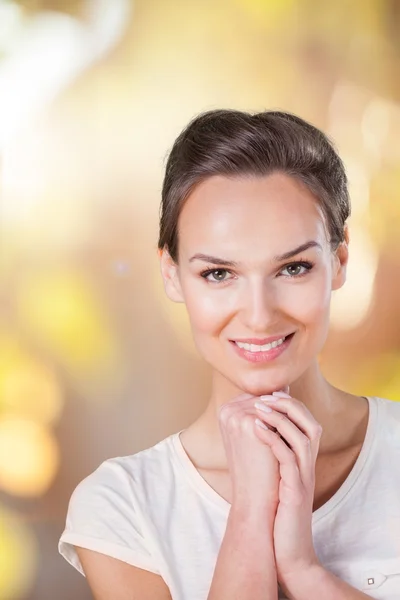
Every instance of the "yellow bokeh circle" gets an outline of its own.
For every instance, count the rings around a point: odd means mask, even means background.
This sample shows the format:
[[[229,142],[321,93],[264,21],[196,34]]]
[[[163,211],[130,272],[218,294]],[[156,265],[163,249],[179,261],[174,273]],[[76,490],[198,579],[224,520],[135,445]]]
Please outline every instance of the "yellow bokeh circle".
[[[54,424],[59,420],[63,406],[61,387],[53,372],[47,367],[27,358],[21,358],[17,361],[9,365],[0,382],[1,411],[15,414],[47,424]]]
[[[11,495],[23,497],[37,497],[43,495],[51,485],[59,466],[59,451],[57,443],[51,431],[44,425],[28,419],[8,415],[4,415],[0,420],[0,488]]]
[[[9,599],[25,597],[34,584],[37,569],[38,555],[38,545],[35,536],[16,514],[5,508],[0,506],[0,599]]]
[[[35,359],[23,345],[15,333],[1,329],[0,334],[0,413],[11,413],[47,424],[53,424],[59,420],[63,406],[63,400],[61,386],[53,370],[41,362]]]

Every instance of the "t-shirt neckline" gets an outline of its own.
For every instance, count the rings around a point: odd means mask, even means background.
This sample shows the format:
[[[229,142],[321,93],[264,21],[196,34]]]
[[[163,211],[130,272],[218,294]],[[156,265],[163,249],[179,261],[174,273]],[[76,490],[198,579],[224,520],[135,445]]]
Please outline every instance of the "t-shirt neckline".
[[[353,467],[346,479],[337,491],[327,502],[313,512],[312,517],[313,525],[329,513],[344,499],[359,479],[369,456],[377,427],[379,404],[376,397],[372,396],[365,396],[369,404],[369,412],[367,428],[363,444],[359,454]],[[195,489],[220,509],[228,514],[232,505],[209,485],[196,468],[190,459],[185,450],[180,439],[180,434],[185,430],[183,429],[171,435],[172,446],[175,452],[175,456],[178,460],[179,465]]]

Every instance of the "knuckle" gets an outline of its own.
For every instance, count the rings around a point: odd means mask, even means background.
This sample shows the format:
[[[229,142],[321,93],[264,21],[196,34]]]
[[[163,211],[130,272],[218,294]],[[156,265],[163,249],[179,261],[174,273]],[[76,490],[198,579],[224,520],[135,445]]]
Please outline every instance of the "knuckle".
[[[319,439],[321,437],[323,430],[322,426],[318,423],[315,424],[313,432],[313,436],[315,439]]]
[[[293,468],[297,471],[296,472],[298,471],[298,467],[296,455],[294,451],[287,447],[287,459],[286,457],[287,462],[291,464],[292,468]]]
[[[220,410],[218,415],[218,419],[220,423],[224,425],[227,423],[228,417],[227,411],[221,410]]]
[[[224,415],[227,411],[228,404],[222,404],[219,408],[218,412],[219,416],[220,416]]]
[[[245,431],[251,426],[251,419],[247,418],[242,412],[235,412],[230,415],[228,425],[229,429],[234,432]]]
[[[235,429],[238,429],[240,425],[240,420],[238,417],[237,413],[234,413],[231,417],[229,421],[231,427]]]
[[[283,422],[287,420],[287,417],[283,414],[277,411],[272,412],[274,413],[270,413],[271,415],[273,414],[275,419],[278,423],[281,422]]]
[[[270,441],[269,444],[272,449],[273,449],[280,444],[280,437],[275,433],[271,431]]]
[[[282,442],[286,445],[281,435],[277,432],[271,431],[272,437],[272,445],[275,446],[280,446]]]

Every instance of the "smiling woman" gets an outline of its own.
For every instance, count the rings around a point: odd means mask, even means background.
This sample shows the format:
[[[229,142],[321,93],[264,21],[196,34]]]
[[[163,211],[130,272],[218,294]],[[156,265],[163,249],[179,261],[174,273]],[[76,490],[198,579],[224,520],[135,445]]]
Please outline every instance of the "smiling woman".
[[[175,600],[221,600],[234,597],[243,600],[275,600],[279,597],[297,600],[378,599],[393,600],[400,596],[400,473],[386,470],[400,460],[400,405],[385,398],[355,396],[330,384],[320,370],[318,358],[328,335],[331,293],[344,285],[349,254],[349,236],[347,224],[350,208],[345,170],[330,140],[320,131],[295,115],[274,111],[252,114],[231,110],[213,110],[195,117],[177,138],[168,158],[162,194],[159,246],[161,273],[168,298],[186,304],[196,348],[212,370],[212,390],[204,411],[189,427],[134,455],[108,459],[78,485],[71,497],[66,527],[59,544],[60,553],[88,579],[96,599],[171,598]]]
[[[214,392],[219,396],[219,387],[234,382],[237,389],[258,395],[277,390],[299,378],[322,348],[327,336],[331,290],[340,288],[344,281],[348,253],[345,228],[330,227],[344,238],[343,242],[332,242],[327,234],[329,227],[320,204],[303,182],[279,170],[270,174],[249,176],[246,172],[240,176],[213,175],[196,186],[181,207],[179,218],[179,244],[173,239],[162,249],[161,264],[167,293],[172,300],[185,302],[189,314],[194,340],[200,353],[214,369]],[[290,335],[294,334],[279,350],[285,349],[285,359],[274,360],[267,371],[261,359],[277,358],[275,349],[251,357],[252,348],[233,353],[231,341],[253,340],[250,344],[261,346]],[[260,369],[249,366],[240,357],[259,363]]]

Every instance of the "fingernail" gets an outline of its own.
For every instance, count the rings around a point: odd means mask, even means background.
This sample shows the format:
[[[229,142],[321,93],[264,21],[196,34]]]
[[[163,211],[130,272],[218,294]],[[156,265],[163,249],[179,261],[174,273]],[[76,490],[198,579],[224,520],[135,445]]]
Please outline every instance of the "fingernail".
[[[255,422],[256,424],[261,427],[265,429],[269,429],[268,426],[265,425],[262,421],[257,418],[256,417]]]
[[[278,398],[271,395],[262,395],[264,396],[260,396],[260,399],[264,401],[276,402],[278,399]]]
[[[255,402],[254,406],[258,409],[264,412],[272,412],[272,408],[271,408],[268,406],[259,402]]]
[[[277,391],[279,392],[273,392],[273,395],[276,396],[284,398],[291,398],[291,396],[282,391]]]

